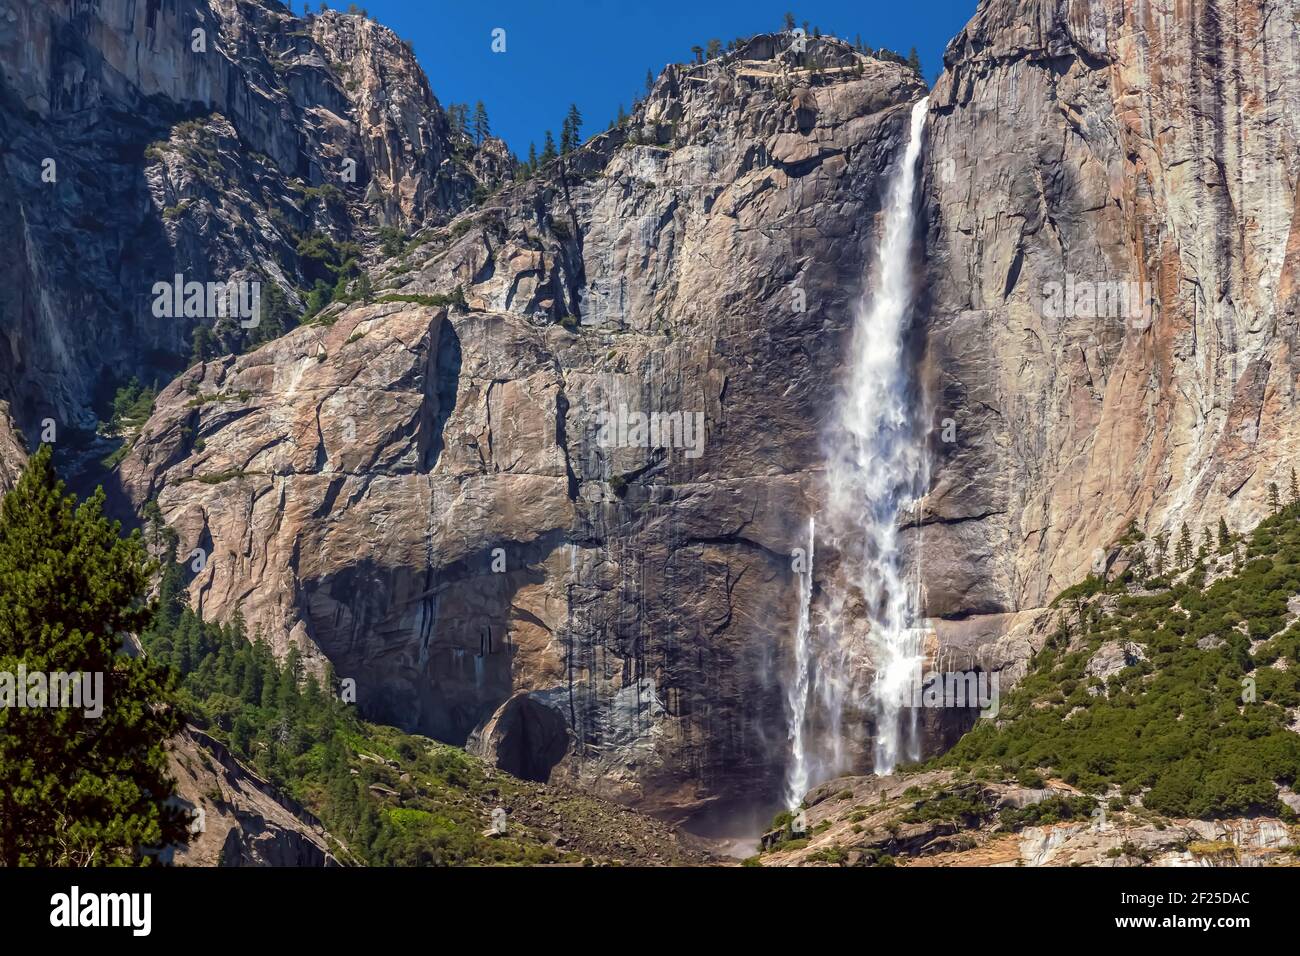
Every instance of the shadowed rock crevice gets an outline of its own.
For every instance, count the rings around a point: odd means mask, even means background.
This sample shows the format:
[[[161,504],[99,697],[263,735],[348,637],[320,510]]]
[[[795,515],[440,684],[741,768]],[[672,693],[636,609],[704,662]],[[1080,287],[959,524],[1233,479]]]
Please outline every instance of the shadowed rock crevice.
[[[563,758],[569,747],[568,724],[561,712],[524,692],[514,695],[471,735],[465,749],[519,778],[545,783],[549,780],[552,770]]]

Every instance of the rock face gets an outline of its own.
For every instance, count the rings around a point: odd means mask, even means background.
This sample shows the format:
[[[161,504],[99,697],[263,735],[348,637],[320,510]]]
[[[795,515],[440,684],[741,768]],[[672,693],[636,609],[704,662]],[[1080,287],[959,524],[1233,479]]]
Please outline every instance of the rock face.
[[[923,82],[905,66],[857,54],[837,40],[761,36],[700,66],[669,66],[631,118],[533,177],[483,196],[513,172],[499,143],[476,149],[452,129],[402,42],[362,18],[329,13],[300,21],[272,3],[58,4],[27,5],[1,40],[3,157],[0,220],[20,246],[0,269],[0,395],[30,437],[44,416],[87,430],[101,394],[132,375],[170,381],[115,477],[132,507],[155,498],[183,546],[208,558],[190,585],[194,605],[218,620],[239,612],[281,652],[292,646],[353,682],[366,716],[478,749],[496,761],[679,816],[776,790],[788,753],[784,691],[800,585],[791,561],[822,498],[823,425],[832,411],[853,315],[878,238],[881,198]],[[1102,560],[1131,520],[1148,532],[1257,518],[1300,450],[1295,400],[1300,92],[1300,25],[1284,0],[1192,5],[1125,0],[986,0],[946,54],[946,69],[930,99],[915,320],[918,374],[933,425],[931,489],[903,540],[922,564],[934,659],[1018,674],[1053,625],[1047,602]],[[195,322],[153,317],[146,292],[158,279],[262,275],[296,305],[320,271],[302,244],[321,237],[355,245],[376,286],[371,302],[327,308],[306,325],[183,370]],[[376,242],[380,224],[416,234],[394,255]],[[836,573],[836,556],[819,542],[815,581]],[[58,182],[41,183],[42,157],[58,158]],[[965,728],[931,726],[932,746]],[[193,29],[206,29],[207,52],[193,53]]]
[[[191,726],[174,738],[169,749],[170,771],[177,782],[177,798],[194,817],[191,843],[173,852],[172,863],[193,866],[335,866],[339,863],[329,848],[331,839],[318,820],[231,756],[222,744]]]
[[[0,396],[30,439],[48,440],[47,419],[55,425],[59,452],[71,459],[73,444],[86,441],[113,390],[133,377],[163,384],[188,365],[194,329],[212,318],[155,315],[153,287],[180,274],[186,282],[258,281],[279,287],[294,306],[323,270],[300,250],[303,240],[364,241],[381,224],[408,230],[443,221],[496,181],[485,170],[508,175],[501,162],[479,163],[469,138],[452,130],[408,47],[389,31],[359,16],[325,12],[300,20],[279,4],[184,0],[162,4],[115,0],[85,4],[39,0],[0,9],[0,118],[0,227],[15,245],[0,267],[0,323],[8,346],[0,351]]]
[[[0,495],[14,486],[26,462],[27,455],[21,433],[17,429],[9,415],[7,405],[0,401]]]
[[[926,375],[935,423],[953,420],[956,441],[934,440],[935,466],[922,532],[930,613],[952,618],[1035,609],[1090,571],[1132,520],[1150,536],[1188,523],[1196,535],[1223,515],[1235,530],[1265,515],[1269,482],[1285,490],[1300,452],[1300,418],[1297,414],[1297,311],[1300,271],[1300,23],[1290,0],[1184,4],[1120,0],[984,0],[970,24],[950,45],[930,103],[926,196]]]
[[[567,723],[562,713],[553,707],[539,702],[525,691],[508,699],[469,740],[465,749],[518,778],[546,783],[553,767],[563,759],[569,748]]]
[[[787,50],[788,38],[760,37],[726,58],[693,68],[670,67],[627,127],[612,130],[536,178],[508,189],[376,270],[377,301],[328,313],[254,352],[193,367],[168,386],[120,473],[134,503],[156,497],[186,550],[202,547],[212,558],[190,587],[205,616],[243,615],[281,650],[293,643],[357,682],[358,702],[369,716],[461,744],[470,738],[509,752],[514,716],[496,710],[522,690],[537,715],[562,714],[573,740],[555,774],[668,813],[685,813],[776,781],[786,760],[781,687],[799,585],[790,563],[817,493],[820,429],[874,234],[881,189],[922,83],[906,67],[856,55],[843,43],[817,40],[804,55]],[[641,440],[635,415],[654,415],[659,441]],[[815,54],[824,66],[816,75],[802,64]]]

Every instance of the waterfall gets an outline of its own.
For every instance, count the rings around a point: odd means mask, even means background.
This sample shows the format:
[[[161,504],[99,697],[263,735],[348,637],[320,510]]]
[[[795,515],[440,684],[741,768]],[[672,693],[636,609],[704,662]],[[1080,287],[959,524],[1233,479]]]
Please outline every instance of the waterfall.
[[[800,578],[800,613],[796,631],[794,673],[787,689],[787,704],[790,714],[790,733],[791,755],[786,775],[785,805],[793,809],[798,806],[809,787],[811,772],[806,736],[812,660],[812,637],[811,614],[813,587],[815,527],[815,517],[810,517],[808,525],[808,544],[805,558],[807,566]]]
[[[826,625],[808,650],[816,713],[811,715],[821,734],[816,758],[805,754],[792,761],[792,769],[802,763],[805,782],[816,772],[822,780],[849,769],[848,743],[844,731],[846,709],[868,705],[876,725],[872,768],[878,773],[890,773],[900,760],[920,758],[914,711],[905,706],[923,658],[922,633],[918,628],[919,579],[908,571],[900,554],[899,525],[925,487],[925,453],[917,428],[916,399],[906,346],[912,306],[911,259],[915,214],[914,195],[928,99],[923,99],[912,108],[908,139],[886,195],[882,235],[865,294],[856,311],[843,393],[828,438],[825,536],[839,553],[840,567],[827,581]],[[869,689],[863,676],[870,670],[874,674]]]

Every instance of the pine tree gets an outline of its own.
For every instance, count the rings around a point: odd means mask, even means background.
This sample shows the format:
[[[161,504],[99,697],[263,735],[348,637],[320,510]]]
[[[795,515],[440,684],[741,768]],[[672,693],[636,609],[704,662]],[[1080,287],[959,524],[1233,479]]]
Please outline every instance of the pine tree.
[[[1271,514],[1277,514],[1280,509],[1280,496],[1278,487],[1276,483],[1270,483],[1268,487],[1268,501]]]
[[[718,39],[711,39],[707,42],[706,51],[706,59],[710,60],[722,54],[722,42]]]
[[[473,127],[473,132],[475,143],[481,145],[490,135],[490,127],[486,109],[483,101],[477,101],[475,108]]]
[[[1150,575],[1150,570],[1145,550],[1140,546],[1134,549],[1131,566],[1134,578],[1139,581],[1145,581]]]
[[[581,143],[581,131],[582,118],[577,106],[573,102],[562,124],[561,145],[561,155],[565,155],[577,149]]]
[[[165,671],[148,659],[119,652],[127,634],[141,633],[154,612],[146,600],[152,570],[139,533],[120,538],[120,526],[103,517],[104,493],[101,488],[80,505],[55,477],[49,446],[40,447],[0,507],[0,672],[16,676],[21,665],[28,674],[61,672],[100,675],[99,715],[84,696],[81,706],[31,706],[0,706],[0,862],[5,865],[78,866],[139,862],[144,850],[185,841],[187,829],[183,811],[166,805],[175,785],[168,775],[165,742],[181,725],[168,691]]]
[[[200,322],[194,329],[192,335],[192,348],[190,360],[191,365],[201,364],[212,357],[211,334],[206,323]]]
[[[645,91],[647,95],[652,92],[654,84],[654,77],[651,70],[647,69],[645,80]]]
[[[554,139],[551,131],[547,130],[545,134],[543,151],[541,157],[541,164],[544,165],[552,161],[557,157],[557,153]]]
[[[1203,536],[1201,545],[1198,551],[1197,560],[1202,561],[1209,556],[1213,549],[1213,537],[1208,526],[1203,528]]]
[[[262,281],[259,314],[259,323],[249,331],[249,344],[254,347],[279,337],[295,322],[295,317],[287,298],[276,283],[272,281]]]
[[[357,293],[359,300],[363,303],[370,304],[373,300],[373,285],[368,273],[363,271],[357,281]]]
[[[1184,569],[1190,567],[1193,561],[1194,555],[1194,547],[1191,535],[1187,525],[1184,521],[1181,528],[1178,548],[1181,553],[1180,568]]]
[[[1169,540],[1169,536],[1168,532],[1162,532],[1154,536],[1154,540],[1155,549],[1153,557],[1153,563],[1157,577],[1163,576],[1166,562],[1167,551]]]
[[[907,61],[907,66],[914,71],[919,74],[921,73],[921,64],[918,52],[916,48],[912,46]]]
[[[1290,471],[1290,499],[1289,504],[1294,506],[1300,503],[1300,485],[1297,481],[1297,475],[1296,471],[1293,467]]]
[[[465,104],[450,104],[446,111],[453,135],[466,134],[466,120],[468,108]]]
[[[538,161],[537,153],[535,143],[530,142],[528,154],[527,167],[528,174],[531,175],[536,172]]]
[[[1218,521],[1218,550],[1220,554],[1226,554],[1230,550],[1232,541],[1231,534],[1224,518],[1221,515]]]
[[[793,12],[786,12],[784,15],[784,30],[788,32],[793,31],[796,25],[796,21]]]

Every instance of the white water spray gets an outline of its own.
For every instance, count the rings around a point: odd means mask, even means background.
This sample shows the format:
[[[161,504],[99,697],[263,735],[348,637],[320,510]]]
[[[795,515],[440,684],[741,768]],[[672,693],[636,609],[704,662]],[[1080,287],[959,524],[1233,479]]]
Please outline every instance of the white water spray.
[[[790,714],[790,732],[791,758],[787,768],[785,803],[790,808],[798,807],[809,787],[811,772],[806,736],[812,659],[812,641],[811,610],[813,587],[815,536],[815,517],[810,517],[808,525],[808,545],[805,559],[807,564],[805,572],[801,575],[800,614],[796,632],[794,675],[787,689],[787,704]]]
[[[928,98],[912,107],[909,138],[887,194],[882,235],[866,296],[857,311],[846,380],[837,419],[828,437],[826,535],[840,552],[840,573],[828,583],[827,625],[816,641],[804,633],[808,609],[804,608],[796,643],[796,671],[790,699],[799,696],[815,713],[799,712],[800,726],[791,725],[794,750],[787,779],[787,792],[799,791],[790,805],[797,805],[807,785],[848,770],[843,724],[846,708],[867,699],[877,724],[872,765],[877,773],[890,773],[902,758],[919,759],[914,711],[905,707],[923,656],[922,632],[918,627],[919,581],[904,568],[898,541],[899,523],[925,488],[925,451],[918,435],[906,341],[912,305],[911,260],[915,216],[914,197]],[[804,723],[815,723],[821,738],[816,749],[808,745]],[[869,692],[862,677],[868,668],[875,674]],[[859,624],[864,618],[869,629],[864,647]]]

